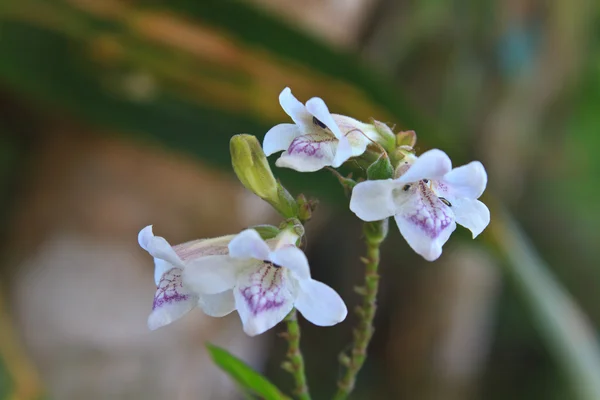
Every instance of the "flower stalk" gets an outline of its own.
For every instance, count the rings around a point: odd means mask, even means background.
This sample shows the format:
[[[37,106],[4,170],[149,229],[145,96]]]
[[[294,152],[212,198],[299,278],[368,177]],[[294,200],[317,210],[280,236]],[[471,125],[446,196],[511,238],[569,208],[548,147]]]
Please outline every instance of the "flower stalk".
[[[301,400],[310,400],[310,396],[305,373],[304,359],[300,349],[300,329],[297,318],[297,313],[294,308],[286,317],[285,320],[288,330],[280,335],[288,341],[287,361],[282,364],[282,368],[287,371],[293,376],[295,383],[294,396]]]
[[[359,319],[357,328],[353,331],[354,339],[350,354],[341,353],[340,362],[346,369],[344,373],[338,382],[338,389],[333,400],[341,400],[347,398],[354,388],[357,376],[367,356],[367,349],[374,332],[373,323],[377,307],[376,300],[379,284],[379,275],[378,271],[380,256],[380,246],[387,235],[388,225],[388,220],[365,223],[363,229],[367,249],[366,256],[362,259],[366,266],[365,271],[365,282],[363,287],[358,287],[355,291],[363,296],[362,304],[356,308]]]

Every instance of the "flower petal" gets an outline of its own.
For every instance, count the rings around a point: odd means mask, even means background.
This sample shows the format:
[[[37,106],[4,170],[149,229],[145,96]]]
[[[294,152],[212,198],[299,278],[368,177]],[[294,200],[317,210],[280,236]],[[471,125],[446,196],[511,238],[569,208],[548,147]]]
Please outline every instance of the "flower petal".
[[[312,279],[300,281],[300,289],[294,305],[305,318],[314,324],[320,326],[332,326],[344,320],[347,315],[347,309],[345,304],[337,292],[326,284]]]
[[[190,288],[195,292],[202,294],[216,294],[231,289],[235,286],[237,273],[245,262],[226,255],[217,255],[215,256],[207,256],[190,262],[183,271],[183,281],[186,287]]]
[[[310,272],[308,260],[304,252],[295,246],[286,246],[278,249],[271,253],[270,257],[270,261],[279,266],[284,267],[290,270],[296,278],[301,280],[310,278]]]
[[[472,232],[473,238],[477,237],[487,226],[490,221],[490,212],[486,205],[480,201],[475,199],[461,198],[453,200],[451,209],[454,213],[455,217],[457,223],[467,228]]]
[[[456,227],[454,215],[448,206],[441,201],[423,181],[413,186],[407,191],[398,191],[395,199],[398,206],[398,213],[395,218],[401,233],[413,250],[429,261],[434,261],[441,255],[442,247]]]
[[[199,297],[198,305],[204,312],[206,314],[213,317],[222,317],[229,314],[235,310],[235,301],[233,293],[233,290],[228,290],[220,293],[208,295],[203,295]]]
[[[336,114],[332,114],[333,119],[335,120],[338,126],[345,136],[349,141],[352,148],[352,157],[360,156],[364,153],[367,147],[371,142],[376,140],[379,136],[372,127],[350,117],[340,115]]]
[[[178,268],[172,268],[163,275],[158,285],[153,304],[153,310],[148,319],[148,326],[150,330],[154,330],[166,325],[180,318],[192,309],[198,302],[198,296],[191,291],[185,288],[182,284],[182,269]]]
[[[237,285],[234,291],[235,303],[246,333],[251,336],[260,334],[275,326],[292,310],[295,297],[293,283],[286,269],[267,264],[263,264],[260,268],[252,269],[248,273],[239,275]]]
[[[207,239],[199,239],[173,246],[173,249],[182,261],[186,262],[192,260],[209,255],[225,255],[229,252],[228,247],[229,243],[236,235],[229,235]]]
[[[164,260],[158,258],[154,258],[155,267],[154,276],[155,284],[158,286],[164,274],[168,271],[175,267],[174,265]]]
[[[289,124],[280,124],[273,127],[267,132],[263,141],[263,150],[267,156],[279,151],[287,150],[294,139],[302,134],[300,128],[295,124]]]
[[[483,193],[487,184],[487,174],[483,165],[478,161],[474,161],[466,165],[453,169],[442,178],[438,184],[442,189],[446,191],[451,198],[465,197],[472,199],[478,199]]]
[[[312,116],[306,109],[304,105],[293,96],[289,87],[287,87],[280,93],[279,98],[280,104],[284,110],[291,118],[291,119],[303,129],[310,129],[312,126]]]
[[[141,247],[154,257],[166,261],[176,267],[183,267],[182,261],[168,242],[163,237],[154,236],[152,229],[152,225],[149,225],[141,230],[138,235],[138,241]]]
[[[344,135],[333,118],[326,105],[324,101],[321,98],[316,97],[309,99],[306,103],[306,110],[324,124],[325,124],[337,139],[341,139]]]
[[[339,167],[351,157],[353,156],[353,149],[348,139],[344,135],[338,140],[338,144],[336,148],[335,155],[334,159],[331,165],[335,168]]]
[[[279,167],[285,167],[293,169],[300,172],[313,172],[321,169],[326,166],[332,165],[338,143],[337,139],[331,135],[326,133],[321,133],[317,134],[308,134],[297,137],[292,143],[287,151],[283,152],[281,156],[275,164]]]
[[[267,244],[255,230],[251,229],[247,229],[236,235],[229,245],[229,256],[236,258],[252,258],[260,260],[266,260],[269,255],[270,250]]]
[[[394,188],[398,186],[393,180],[389,179],[385,180],[365,181],[358,184],[353,188],[350,203],[350,209],[361,219],[365,221],[376,221],[384,219],[393,215],[396,213],[396,206],[394,202],[393,195]]]
[[[405,173],[397,179],[398,182],[403,184],[416,182],[425,179],[436,179],[440,178],[449,172],[452,168],[451,160],[443,151],[436,149],[432,149],[419,156]]]

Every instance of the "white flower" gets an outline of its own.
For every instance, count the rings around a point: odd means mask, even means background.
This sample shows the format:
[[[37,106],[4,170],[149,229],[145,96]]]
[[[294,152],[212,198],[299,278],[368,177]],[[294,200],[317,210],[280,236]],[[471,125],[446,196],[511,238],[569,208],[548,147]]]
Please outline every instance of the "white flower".
[[[284,151],[276,163],[277,166],[290,168],[302,172],[311,172],[316,171],[326,166],[338,167],[351,157],[359,156],[364,153],[371,140],[377,140],[379,135],[374,127],[346,116],[331,114],[323,100],[317,97],[312,98],[304,105],[293,96],[289,88],[285,88],[280,94],[279,99],[281,106],[294,122],[294,124],[287,123],[276,125],[267,132],[263,142],[263,150],[267,156],[279,151]]]
[[[488,208],[477,199],[482,195],[487,183],[487,174],[482,164],[476,161],[453,169],[449,158],[443,151],[435,149],[424,153],[419,157],[411,159],[412,164],[407,165],[408,169],[398,179],[378,180],[361,182],[354,187],[349,208],[363,221],[375,221],[394,216],[400,231],[413,250],[430,262],[441,256],[442,247],[456,227],[456,222],[471,230],[474,238],[481,233],[490,222],[490,214]]]
[[[138,239],[140,246],[147,251],[154,257],[155,265],[155,282],[158,287],[154,298],[153,309],[148,319],[148,326],[152,331],[180,318],[196,306],[201,307],[206,314],[217,317],[224,316],[232,312],[235,308],[232,291],[210,295],[200,295],[184,286],[182,282],[182,273],[188,263],[203,257],[228,253],[227,245],[234,236],[227,236],[211,239],[202,239],[189,242],[172,247],[164,238],[155,236],[152,231],[152,226],[147,226],[139,232]]]
[[[332,288],[311,278],[307,259],[303,252],[294,245],[297,236],[286,231],[272,242],[273,251],[255,230],[249,229],[237,235],[229,244],[229,255],[204,257],[191,262],[184,270],[183,277],[185,284],[196,292],[216,296],[233,291],[235,306],[240,316],[246,333],[252,336],[262,333],[276,325],[295,307],[307,319],[318,326],[331,326],[344,320],[347,314],[347,309],[342,299]]]

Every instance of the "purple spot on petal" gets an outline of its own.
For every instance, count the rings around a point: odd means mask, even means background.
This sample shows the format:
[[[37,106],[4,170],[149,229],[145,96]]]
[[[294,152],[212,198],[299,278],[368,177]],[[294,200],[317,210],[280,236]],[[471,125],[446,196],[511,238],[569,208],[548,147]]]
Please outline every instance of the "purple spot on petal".
[[[175,302],[186,301],[191,298],[191,295],[184,290],[181,277],[182,271],[180,268],[174,268],[164,273],[160,281],[154,298],[153,306],[153,310],[161,307],[166,304],[170,304]]]
[[[452,222],[452,218],[448,212],[446,205],[440,201],[438,197],[433,192],[423,181],[419,181],[416,193],[419,197],[418,206],[415,212],[408,219],[422,230],[426,235],[432,239],[437,238],[443,230],[445,230]]]
[[[322,147],[336,140],[333,136],[327,135],[309,135],[300,136],[293,140],[288,149],[289,154],[303,155],[318,158],[323,158],[327,152],[331,152],[331,149]]]
[[[286,278],[283,273],[284,269],[266,263],[263,267],[253,273],[250,278],[251,284],[249,286],[239,289],[242,294],[251,313],[255,316],[259,313],[280,307],[285,303],[285,282]]]

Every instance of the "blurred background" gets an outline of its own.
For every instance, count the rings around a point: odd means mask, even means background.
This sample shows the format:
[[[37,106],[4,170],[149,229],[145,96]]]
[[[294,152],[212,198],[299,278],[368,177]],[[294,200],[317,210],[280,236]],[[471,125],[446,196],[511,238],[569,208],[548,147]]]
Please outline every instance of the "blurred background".
[[[440,260],[429,264],[411,252],[394,227],[383,249],[382,285],[374,339],[353,399],[594,399],[600,385],[596,327],[600,326],[600,208],[598,203],[600,172],[600,2],[589,0],[341,0],[153,1],[119,0],[4,0],[0,2],[0,236],[0,399],[241,399],[228,377],[211,365],[203,346],[208,341],[222,345],[261,371],[285,391],[291,389],[291,377],[279,368],[286,346],[274,330],[253,339],[244,336],[236,313],[220,320],[195,312],[161,330],[149,333],[146,324],[154,293],[152,260],[137,244],[137,231],[149,224],[172,244],[239,231],[255,223],[278,223],[278,216],[237,182],[230,167],[228,140],[235,133],[251,133],[261,138],[270,126],[289,120],[278,104],[278,93],[288,85],[301,101],[319,95],[332,111],[366,121],[373,117],[397,128],[417,131],[419,153],[434,146],[448,151],[456,166],[478,158],[490,174],[486,200],[492,210],[492,224],[480,239],[473,242],[463,228],[453,235]],[[304,174],[275,170],[290,191],[317,197],[322,201],[308,228],[308,253],[314,277],[338,289],[351,309],[359,299],[352,289],[362,278],[360,224],[349,213],[342,189],[329,173]],[[330,398],[339,372],[336,356],[350,340],[353,314],[334,328],[317,328],[301,320],[309,384],[316,400]]]

